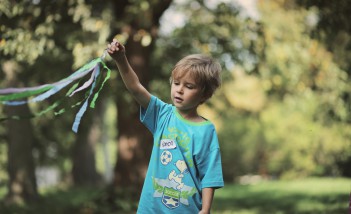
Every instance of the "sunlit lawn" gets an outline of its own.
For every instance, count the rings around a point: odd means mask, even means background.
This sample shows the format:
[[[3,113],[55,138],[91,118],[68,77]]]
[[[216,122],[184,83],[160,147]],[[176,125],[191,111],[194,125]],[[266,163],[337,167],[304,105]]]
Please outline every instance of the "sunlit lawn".
[[[228,185],[224,188],[216,191],[214,206],[214,214],[228,214],[233,213],[237,214],[288,213],[306,213],[317,214],[325,213],[332,214],[347,213],[349,204],[351,185],[351,179],[328,179],[313,178],[301,180],[289,181],[264,182],[254,185]]]
[[[289,181],[277,181],[263,182],[253,185],[240,185],[228,184],[223,188],[216,191],[214,205],[213,203],[213,214],[264,214],[303,213],[316,214],[326,213],[330,214],[347,213],[350,196],[351,184],[351,179],[313,178],[308,179]],[[101,189],[73,189],[69,190],[53,190],[42,192],[42,197],[39,203],[14,207],[5,207],[3,203],[0,203],[0,213],[15,213],[20,214],[25,213],[42,214],[40,213],[59,214],[63,213],[68,214],[83,214],[87,213],[92,214],[99,213],[103,214],[112,213],[135,213],[136,203],[125,200],[122,201],[118,199],[113,201],[114,206],[125,209],[125,211],[115,212],[113,207],[108,207],[112,202],[107,202],[106,193]],[[0,189],[0,199],[5,195],[4,187]]]

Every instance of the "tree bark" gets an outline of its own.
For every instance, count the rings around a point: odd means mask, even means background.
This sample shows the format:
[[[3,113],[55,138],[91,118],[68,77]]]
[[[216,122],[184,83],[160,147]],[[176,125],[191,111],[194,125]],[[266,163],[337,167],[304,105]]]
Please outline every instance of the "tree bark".
[[[114,184],[119,187],[125,187],[135,193],[135,197],[139,195],[147,169],[153,141],[152,135],[149,132],[141,123],[139,119],[139,106],[130,96],[126,97],[125,93],[129,93],[126,91],[122,93],[118,93],[116,103],[118,111],[117,125],[119,133],[118,138],[118,150],[117,161],[115,169]],[[141,46],[141,44],[135,41],[128,41],[126,45],[126,51],[132,67],[133,67],[144,86],[147,86],[149,73],[147,68],[149,67],[148,61],[148,56],[150,56],[151,50]]]
[[[9,178],[8,189],[8,193],[5,199],[6,203],[21,203],[35,200],[38,198],[38,194],[35,173],[34,158],[33,160],[32,151],[35,139],[33,133],[33,128],[31,122],[27,118],[22,120],[10,120],[6,122],[7,130],[7,134],[6,134],[8,149],[7,167]],[[17,87],[20,81],[17,80],[16,74],[19,66],[16,63],[8,61],[3,64],[2,68],[6,76],[5,78],[9,87]],[[30,111],[28,105],[23,105],[19,106],[5,106],[4,110],[7,116],[22,115],[30,115]]]
[[[7,131],[8,145],[8,172],[9,176],[8,193],[6,201],[10,203],[19,203],[31,201],[37,199],[38,195],[35,174],[35,168],[32,153],[34,138],[33,133],[32,126],[29,120],[11,120],[7,122],[8,133]],[[6,110],[7,115],[11,116],[14,115],[29,115],[30,113],[29,109],[27,105],[15,107],[7,107]]]
[[[128,188],[128,191],[132,193],[135,199],[139,197],[148,166],[150,156],[153,143],[153,138],[151,134],[142,124],[139,119],[139,105],[128,95],[126,90],[117,93],[116,101],[116,105],[118,109],[117,119],[118,135],[118,148],[117,161],[114,172],[114,185],[118,187],[123,187]],[[128,33],[128,39],[125,45],[126,49],[126,54],[132,67],[137,74],[142,84],[147,88],[152,75],[150,69],[150,57],[154,48],[154,43],[157,35],[159,24],[159,20],[163,13],[170,5],[173,0],[161,0],[150,4],[150,9],[144,12],[143,21],[136,18],[127,18],[129,13],[125,9],[128,5],[128,1],[124,1],[120,3],[115,5],[116,17],[120,19],[131,20],[126,25],[126,33]],[[142,44],[140,40],[140,32],[146,32],[151,39],[151,43],[148,45]]]
[[[100,108],[95,109],[93,114],[87,112],[82,119],[77,135],[76,141],[73,148],[73,154],[72,158],[73,166],[72,171],[73,181],[75,186],[96,186],[100,184],[102,177],[98,173],[96,167],[96,154],[95,150],[97,143],[100,139],[101,133],[100,134],[101,120],[100,115],[104,115],[100,112]]]

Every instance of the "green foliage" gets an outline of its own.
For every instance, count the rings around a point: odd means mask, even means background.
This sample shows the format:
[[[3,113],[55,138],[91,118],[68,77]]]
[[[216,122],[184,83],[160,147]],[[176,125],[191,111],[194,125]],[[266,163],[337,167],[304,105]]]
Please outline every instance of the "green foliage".
[[[296,98],[288,97],[281,103],[271,103],[267,109],[261,114],[261,118],[264,134],[265,141],[267,142],[265,149],[268,157],[268,171],[274,175],[281,175],[284,177],[299,177],[309,175],[339,175],[340,171],[335,167],[337,162],[346,159],[350,154],[350,143],[347,139],[350,132],[346,129],[338,124],[324,126],[311,118],[317,107],[309,107],[315,105],[315,98],[311,97]]]
[[[38,57],[44,54],[45,49],[50,49],[54,48],[54,42],[51,37],[54,32],[54,22],[59,18],[52,14],[46,17],[47,18],[40,17],[43,12],[43,8],[38,7],[31,3],[22,1],[16,4],[5,0],[0,8],[0,15],[3,21],[2,21],[0,26],[1,38],[1,45],[0,43],[1,52],[6,56],[11,56],[19,61],[25,61],[32,65]],[[36,20],[40,20],[40,23],[36,23]]]
[[[351,88],[347,85],[348,76],[346,72],[339,68],[332,58],[332,54],[326,50],[325,46],[317,41],[310,38],[308,32],[308,27],[306,23],[308,12],[302,9],[289,11],[276,9],[275,13],[272,15],[270,10],[279,6],[272,3],[272,7],[267,4],[262,4],[262,21],[265,28],[264,32],[266,45],[264,61],[259,66],[261,76],[266,86],[266,90],[270,93],[275,93],[283,97],[286,93],[293,94],[309,93],[310,89],[314,93],[318,94],[320,101],[317,111],[319,119],[328,121],[338,119],[343,121],[347,121],[347,111],[349,107],[343,98],[343,94],[350,92]],[[329,118],[332,113],[334,118]],[[279,18],[284,16],[284,19]]]
[[[216,190],[213,207],[214,213],[219,214],[245,214],[286,213],[306,214],[321,213],[343,213],[347,212],[347,207],[349,196],[350,179],[318,179],[312,178],[292,181],[279,181],[261,182],[254,185],[227,185],[222,189]]]
[[[305,21],[308,13],[303,10],[278,10],[278,4],[261,4],[262,18],[264,26],[266,45],[264,62],[260,66],[260,73],[262,77],[262,81],[266,82],[266,91],[271,94],[270,103],[261,113],[260,119],[264,128],[264,134],[267,145],[266,151],[269,155],[268,164],[271,173],[278,169],[287,177],[296,177],[311,174],[321,175],[326,174],[336,174],[341,173],[334,167],[340,158],[345,161],[345,157],[350,156],[350,149],[351,142],[348,137],[350,134],[347,121],[349,116],[348,107],[342,95],[351,91],[347,83],[348,75],[333,62],[332,54],[327,51],[323,45],[312,39],[307,35],[308,29]],[[276,9],[274,15],[269,11]],[[284,20],[279,18],[284,16]]]
[[[318,20],[316,24],[316,28],[311,32],[311,36],[317,39],[327,45],[328,49],[332,50],[333,54],[333,58],[335,62],[337,62],[340,67],[347,71],[350,76],[351,72],[351,32],[351,28],[349,22],[349,15],[351,12],[351,8],[347,0],[342,0],[334,2],[322,0],[309,1],[305,0],[296,0],[297,4],[301,6],[309,8],[316,11]]]
[[[97,7],[100,3],[96,1],[87,2],[83,1],[22,1],[16,2],[4,0],[1,4],[0,9],[0,60],[1,64],[0,73],[0,87],[4,88],[9,86],[4,76],[15,77],[21,86],[34,86],[57,81],[66,77],[79,67],[96,57],[101,55],[106,46],[106,41],[110,34],[110,25],[112,21],[111,8],[107,2],[103,7]],[[70,151],[75,137],[71,131],[72,119],[78,109],[74,108],[62,115],[56,121],[53,112],[49,112],[43,117],[33,119],[32,122],[35,128],[36,142],[33,153],[38,164],[51,165],[57,165],[66,173],[66,158],[71,156]],[[43,103],[30,105],[32,111],[39,112],[51,103],[41,102]],[[61,107],[69,107],[79,100],[72,97],[71,101],[65,100]],[[60,94],[54,97],[48,102],[63,96]],[[5,135],[6,130],[1,129],[0,134]],[[61,133],[67,133],[63,137]]]
[[[288,181],[262,181],[253,185],[226,184],[224,188],[216,190],[212,209],[212,213],[220,214],[231,213],[249,213],[253,214],[274,213],[305,213],[346,213],[349,196],[350,179],[322,178],[309,178],[307,179]],[[37,202],[22,206],[8,206],[0,202],[0,213],[16,213],[20,214],[49,213],[57,214],[66,213],[99,213],[103,214],[114,213],[135,213],[137,205],[136,201],[132,199],[126,200],[121,199],[123,194],[129,194],[120,192],[112,203],[108,197],[106,189],[97,188],[91,189],[78,189],[47,190],[42,192],[42,198]],[[0,197],[4,196],[2,193],[4,188],[0,188]]]
[[[179,5],[179,10],[183,10],[187,18],[184,26],[174,31],[171,36],[166,36],[157,41],[157,50],[154,55],[155,61],[155,69],[163,72],[160,78],[166,80],[176,61],[187,54],[195,52],[208,53],[219,59],[224,68],[223,77],[223,86],[208,103],[200,108],[203,115],[215,123],[219,133],[225,177],[227,181],[234,181],[236,176],[246,174],[259,174],[284,178],[304,177],[310,175],[340,175],[344,169],[338,168],[337,163],[346,161],[351,156],[350,125],[348,121],[350,116],[350,108],[345,94],[351,94],[351,85],[347,84],[349,76],[333,59],[333,53],[328,51],[324,44],[310,36],[315,26],[310,23],[310,18],[319,15],[314,8],[308,10],[296,7],[287,7],[287,1],[271,1],[258,4],[260,15],[259,20],[243,19],[238,8],[231,4],[218,4],[217,7],[210,8],[199,2]],[[155,79],[151,87],[162,96],[168,97],[168,82]]]
[[[109,191],[102,188],[73,188],[71,189],[60,189],[41,191],[41,198],[31,203],[20,206],[18,205],[7,205],[2,202],[0,204],[0,213],[7,213],[29,214],[40,213],[51,213],[55,214],[70,213],[100,213],[104,214],[120,212],[123,213],[135,213],[137,201],[121,199],[123,193],[119,193],[118,198],[117,196],[111,204],[109,200],[111,200],[107,194]]]

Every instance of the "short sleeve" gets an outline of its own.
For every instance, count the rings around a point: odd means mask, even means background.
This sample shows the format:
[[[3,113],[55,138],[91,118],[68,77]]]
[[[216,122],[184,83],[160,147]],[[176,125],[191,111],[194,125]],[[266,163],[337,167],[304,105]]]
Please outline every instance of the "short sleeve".
[[[203,138],[200,150],[196,153],[195,158],[201,184],[201,188],[211,187],[214,188],[219,188],[224,186],[222,168],[221,155],[217,135],[214,127],[210,127],[211,131],[210,130],[206,132]]]
[[[165,103],[156,97],[152,95],[147,108],[140,107],[140,120],[150,131],[150,132],[154,134],[156,130],[158,123],[163,120],[166,113],[170,111],[168,110],[171,109],[171,105]]]
[[[200,178],[201,184],[201,188],[208,188],[210,187],[215,188],[219,188],[224,186],[222,171],[222,167],[220,150],[219,148],[209,152],[207,157],[205,158],[203,162],[198,165],[198,167]]]
[[[155,129],[156,115],[155,107],[156,101],[156,97],[152,96],[146,109],[142,107],[140,107],[140,120],[153,134]]]

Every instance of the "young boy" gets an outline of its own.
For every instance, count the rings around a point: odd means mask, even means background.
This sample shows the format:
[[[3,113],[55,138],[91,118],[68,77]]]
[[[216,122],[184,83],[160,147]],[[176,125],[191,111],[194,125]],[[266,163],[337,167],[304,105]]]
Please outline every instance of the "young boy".
[[[108,52],[115,61],[125,85],[129,91],[141,107],[140,118],[142,123],[152,132],[154,139],[154,144],[149,165],[141,195],[137,213],[143,214],[180,213],[209,213],[213,199],[215,189],[224,186],[222,174],[221,159],[217,135],[213,124],[198,114],[197,107],[211,97],[214,92],[220,85],[220,76],[221,66],[211,58],[203,55],[191,55],[184,58],[177,63],[170,78],[171,86],[171,97],[173,105],[167,104],[150,94],[141,84],[136,74],[131,67],[125,55],[125,47],[115,40],[108,46]]]

